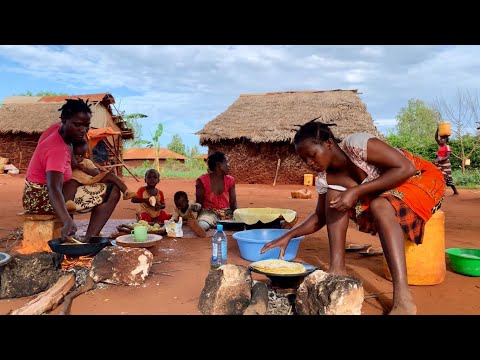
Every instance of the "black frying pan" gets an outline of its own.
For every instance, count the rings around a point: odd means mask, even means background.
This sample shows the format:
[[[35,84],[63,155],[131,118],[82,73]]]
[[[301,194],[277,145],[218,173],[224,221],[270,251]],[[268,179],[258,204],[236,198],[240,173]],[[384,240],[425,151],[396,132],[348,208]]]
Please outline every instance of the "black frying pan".
[[[53,252],[69,256],[78,256],[95,255],[106,246],[111,245],[111,239],[106,237],[92,237],[89,243],[74,245],[69,245],[61,244],[64,242],[59,238],[48,241],[48,244]]]

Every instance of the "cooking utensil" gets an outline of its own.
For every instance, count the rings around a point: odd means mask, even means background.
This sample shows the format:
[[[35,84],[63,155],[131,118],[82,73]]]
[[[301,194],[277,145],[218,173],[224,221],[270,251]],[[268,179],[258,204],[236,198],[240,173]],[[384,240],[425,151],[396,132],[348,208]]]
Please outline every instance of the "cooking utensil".
[[[78,244],[83,244],[82,242],[76,239],[72,236],[67,236],[67,239],[72,242]]]
[[[314,271],[320,269],[317,267],[309,264],[298,262],[305,267],[306,271],[302,273],[298,274],[273,274],[259,270],[254,268],[249,265],[249,269],[253,272],[265,275],[270,279],[272,288],[275,289],[289,289],[289,292],[295,293],[297,288],[305,277]]]
[[[48,244],[52,251],[61,254],[69,256],[78,256],[95,255],[105,247],[112,244],[110,242],[111,239],[106,237],[91,237],[89,243],[84,243],[73,245],[68,245],[63,242],[61,238],[59,238],[48,241]]]
[[[232,237],[237,241],[241,257],[246,260],[251,261],[256,261],[270,259],[278,259],[280,255],[280,248],[273,248],[262,254],[260,252],[265,244],[280,237],[289,231],[285,229],[256,229],[254,230],[246,230],[233,233]],[[296,256],[300,241],[304,239],[304,236],[300,236],[292,239],[291,240],[285,251],[284,260],[288,261],[293,260]]]
[[[249,265],[249,269],[254,272],[265,275],[269,277],[304,277],[316,270],[320,269],[319,268],[315,266],[308,264],[300,262],[292,262],[294,263],[298,263],[304,266],[306,270],[306,271],[302,273],[292,274],[278,274],[260,270],[253,267],[252,268],[252,264]]]

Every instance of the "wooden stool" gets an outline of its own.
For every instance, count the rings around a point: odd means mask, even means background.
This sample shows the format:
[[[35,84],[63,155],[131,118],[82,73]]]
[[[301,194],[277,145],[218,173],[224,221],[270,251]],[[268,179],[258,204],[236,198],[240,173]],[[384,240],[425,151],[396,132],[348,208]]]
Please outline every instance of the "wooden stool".
[[[51,250],[47,243],[50,240],[61,237],[61,232],[63,224],[61,220],[55,215],[44,215],[32,214],[25,212],[17,214],[23,219],[23,239],[20,248],[15,250],[20,253],[44,252],[43,251],[51,252]]]
[[[444,230],[445,224],[445,216],[442,210],[438,210],[425,225],[424,236],[422,244],[418,245],[409,240],[405,239],[405,253],[407,269],[407,277],[409,285],[433,285],[443,283],[446,272],[445,251],[445,234]],[[389,280],[393,280],[384,257],[384,271],[385,277]]]

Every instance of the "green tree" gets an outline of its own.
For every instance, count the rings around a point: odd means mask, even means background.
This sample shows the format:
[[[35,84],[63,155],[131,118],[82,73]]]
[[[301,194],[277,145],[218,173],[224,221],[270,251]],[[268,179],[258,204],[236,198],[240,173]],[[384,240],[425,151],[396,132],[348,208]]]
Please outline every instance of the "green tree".
[[[17,95],[20,96],[70,96],[70,94],[64,93],[59,93],[48,91],[41,91],[34,94],[30,91],[29,90],[25,93]]]
[[[163,133],[163,126],[160,122],[157,126],[157,129],[156,129],[154,134],[150,134],[152,135],[152,141],[149,146],[155,148],[155,154],[154,167],[159,173],[161,172],[159,160],[160,144],[160,138]]]
[[[477,133],[477,136],[466,137],[466,135],[475,133],[480,123],[480,100],[477,93],[473,94],[466,90],[458,90],[453,102],[448,102],[443,98],[437,98],[435,105],[437,110],[442,116],[443,120],[451,123],[452,138],[458,141],[459,145],[456,149],[452,147],[452,155],[458,159],[462,170],[462,174],[465,174],[465,163],[467,159],[470,159],[480,146],[480,138]]]
[[[186,149],[184,144],[179,134],[174,134],[171,141],[167,146],[168,149],[172,151],[182,155],[187,156]]]
[[[142,139],[142,126],[138,120],[149,116],[144,114],[138,113],[134,113],[132,114],[122,114],[123,118],[126,122],[128,127],[133,130],[134,138],[130,140],[125,141],[124,145],[126,148],[141,147],[150,143],[150,142]]]
[[[400,110],[396,117],[397,123],[397,134],[400,138],[405,140],[405,146],[408,148],[414,148],[420,146],[426,146],[435,143],[434,135],[437,128],[437,124],[440,118],[440,114],[435,110],[423,101],[418,99],[410,99],[407,106]]]
[[[206,171],[206,165],[204,160],[200,157],[200,153],[198,147],[196,146],[192,146],[191,148],[187,148],[186,151],[187,155],[187,161],[186,159],[187,166],[191,169],[205,169]]]
[[[421,100],[415,99],[410,99],[407,106],[402,108],[396,116],[397,124],[395,133],[390,133],[386,138],[387,142],[393,147],[402,148],[407,150],[426,159],[433,160],[436,155],[437,145],[434,136],[440,116],[439,112],[434,109]]]

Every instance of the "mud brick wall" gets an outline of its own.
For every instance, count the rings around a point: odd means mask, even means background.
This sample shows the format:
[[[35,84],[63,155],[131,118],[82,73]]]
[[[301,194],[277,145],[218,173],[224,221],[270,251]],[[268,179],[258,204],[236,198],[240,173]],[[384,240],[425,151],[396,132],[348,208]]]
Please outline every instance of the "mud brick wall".
[[[15,134],[11,133],[0,134],[0,157],[8,158],[12,164],[18,168],[21,172],[25,172],[28,166],[30,160],[36,147],[40,134],[35,134],[19,133]]]
[[[209,154],[218,151],[225,153],[229,157],[230,170],[230,174],[235,177],[237,183],[262,184],[273,184],[277,166],[278,158],[281,158],[281,162],[277,179],[277,184],[303,184],[305,173],[317,175],[313,171],[308,169],[306,165],[296,153],[293,145],[286,142],[264,143],[258,144],[248,141],[234,140],[236,141],[229,140],[220,142],[208,143]]]

